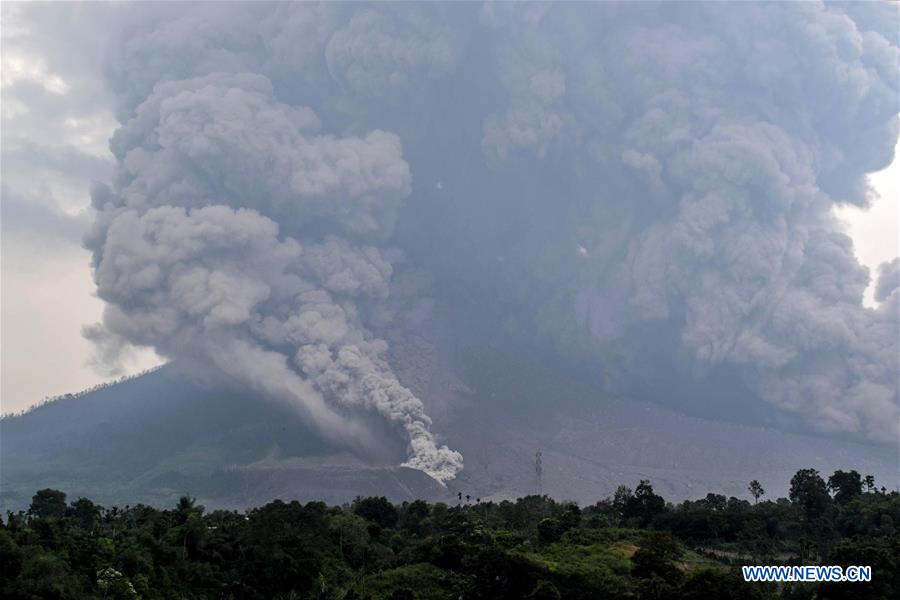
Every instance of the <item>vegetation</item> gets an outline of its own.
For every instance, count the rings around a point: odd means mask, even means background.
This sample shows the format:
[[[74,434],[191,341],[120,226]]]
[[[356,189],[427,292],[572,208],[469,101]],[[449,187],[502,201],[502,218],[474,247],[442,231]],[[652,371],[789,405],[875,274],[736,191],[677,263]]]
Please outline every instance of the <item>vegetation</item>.
[[[633,490],[621,486],[613,497],[584,508],[538,495],[496,503],[459,496],[458,506],[417,501],[394,505],[384,498],[360,498],[346,506],[276,501],[246,512],[208,511],[186,496],[173,509],[161,510],[143,505],[104,509],[84,497],[68,503],[64,493],[49,488],[36,492],[28,510],[10,514],[0,529],[0,596],[7,599],[106,598],[388,599],[393,600],[631,598],[635,599],[900,598],[900,492],[881,490],[854,471],[836,472],[825,481],[814,469],[804,469],[793,476],[789,498],[761,501],[764,492],[757,481],[748,486],[755,503],[711,493],[701,500],[668,505],[645,480]],[[781,585],[743,582],[738,566],[743,564],[815,564],[872,565],[874,579],[869,583]]]

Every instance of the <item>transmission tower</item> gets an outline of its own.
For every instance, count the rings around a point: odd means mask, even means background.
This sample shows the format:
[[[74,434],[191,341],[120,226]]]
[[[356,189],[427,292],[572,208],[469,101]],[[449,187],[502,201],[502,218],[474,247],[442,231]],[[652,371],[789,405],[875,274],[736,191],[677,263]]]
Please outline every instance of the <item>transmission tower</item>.
[[[542,477],[543,470],[542,463],[542,453],[540,449],[538,449],[535,455],[534,467],[535,469],[536,479],[538,491],[538,495],[543,496]]]

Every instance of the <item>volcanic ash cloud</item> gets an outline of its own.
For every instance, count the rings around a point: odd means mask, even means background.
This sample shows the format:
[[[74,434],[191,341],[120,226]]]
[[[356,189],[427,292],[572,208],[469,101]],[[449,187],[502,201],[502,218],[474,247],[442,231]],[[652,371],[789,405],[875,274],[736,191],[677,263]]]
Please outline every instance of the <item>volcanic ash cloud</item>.
[[[98,187],[93,194],[98,217],[87,243],[94,250],[97,293],[107,304],[102,325],[91,330],[93,337],[110,337],[153,348],[167,358],[206,365],[240,379],[266,395],[293,405],[326,436],[352,444],[363,434],[353,415],[366,410],[378,414],[409,436],[407,465],[424,471],[439,481],[451,480],[462,467],[462,455],[436,443],[421,401],[400,384],[383,357],[387,345],[367,330],[362,314],[387,298],[393,268],[380,249],[362,240],[376,241],[390,234],[395,214],[410,190],[410,173],[396,135],[376,130],[358,138],[321,135],[317,118],[309,109],[278,104],[265,77],[247,74],[214,74],[196,79],[161,83],[114,136],[111,145],[119,163],[113,188]]]

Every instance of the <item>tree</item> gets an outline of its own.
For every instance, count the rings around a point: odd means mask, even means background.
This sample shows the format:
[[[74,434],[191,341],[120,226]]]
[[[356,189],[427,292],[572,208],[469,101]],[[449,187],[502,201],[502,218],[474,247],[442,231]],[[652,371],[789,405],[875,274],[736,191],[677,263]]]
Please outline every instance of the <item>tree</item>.
[[[873,475],[865,475],[864,482],[866,490],[869,494],[875,490],[875,480]]]
[[[176,507],[177,519],[179,523],[184,523],[192,516],[196,514],[201,516],[204,511],[205,507],[196,504],[196,499],[189,496],[181,496]]]
[[[635,518],[643,526],[648,525],[654,518],[665,510],[665,500],[660,496],[655,494],[651,485],[648,480],[641,480],[635,491],[634,495],[627,499],[624,513],[626,518]]]
[[[811,547],[817,548],[819,555],[827,550],[833,531],[833,523],[825,517],[830,508],[831,498],[828,493],[826,484],[815,469],[800,469],[791,480],[789,496],[792,503],[798,512],[802,536],[800,540],[800,554],[803,559]]]
[[[548,544],[556,542],[561,538],[562,532],[562,528],[558,519],[552,517],[548,517],[541,520],[538,524],[538,540],[543,544]]]
[[[615,491],[612,500],[611,505],[616,516],[620,518],[625,518],[626,509],[633,497],[633,490],[625,485],[619,485]]]
[[[710,510],[716,512],[724,511],[727,508],[728,500],[724,495],[713,493],[708,493],[704,499],[700,501]]]
[[[21,568],[24,554],[13,538],[4,528],[0,527],[0,566],[0,590],[3,590],[6,582],[14,580],[18,575]]]
[[[120,572],[110,567],[97,572],[97,586],[103,594],[104,598],[127,600],[136,599],[139,597],[130,581]]]
[[[85,598],[81,584],[77,577],[73,574],[70,566],[63,557],[43,550],[37,549],[28,554],[23,561],[20,573],[13,587],[12,597],[25,599],[42,598],[61,600],[78,599]]]
[[[84,530],[88,532],[93,532],[99,521],[100,511],[98,507],[90,500],[86,498],[80,498],[72,503],[69,512],[79,526]]]
[[[196,505],[196,499],[189,496],[182,496],[176,507],[176,522],[179,526],[172,531],[177,532],[182,550],[182,558],[192,558],[197,554],[201,540],[205,532],[206,528],[202,520],[202,515],[205,509],[202,505]]]
[[[835,600],[844,599],[853,600],[891,598],[897,598],[900,593],[900,540],[864,539],[855,538],[838,543],[829,556],[830,563],[846,567],[852,565],[867,565],[872,567],[872,577],[870,582],[838,583],[820,583],[818,598],[825,600]]]
[[[808,523],[824,516],[829,504],[830,499],[825,481],[821,478],[815,469],[801,469],[791,478],[789,497],[792,503],[800,509],[801,517]]]
[[[632,557],[634,568],[633,572],[636,577],[647,579],[658,577],[670,583],[679,583],[682,578],[682,573],[676,564],[683,556],[684,550],[679,540],[670,534],[661,532],[651,532],[644,535],[639,548]]]
[[[353,505],[353,510],[356,514],[369,521],[378,525],[382,528],[393,528],[396,524],[398,520],[398,512],[392,503],[383,497],[377,497],[357,498]]]
[[[47,518],[63,518],[66,514],[66,494],[60,491],[47,488],[40,490],[34,494],[28,513],[31,516],[42,519]]]
[[[431,510],[428,504],[422,500],[416,500],[411,503],[404,503],[398,522],[398,526],[404,530],[419,535],[422,533],[422,522],[430,516]]]
[[[840,470],[836,470],[833,475],[829,477],[827,485],[828,489],[832,491],[834,495],[834,501],[841,505],[846,504],[862,493],[862,488],[863,484],[860,474],[854,470],[847,472]]]
[[[760,497],[765,496],[765,491],[759,482],[760,481],[753,479],[749,484],[748,488],[753,498],[754,496],[754,503],[757,504]]]

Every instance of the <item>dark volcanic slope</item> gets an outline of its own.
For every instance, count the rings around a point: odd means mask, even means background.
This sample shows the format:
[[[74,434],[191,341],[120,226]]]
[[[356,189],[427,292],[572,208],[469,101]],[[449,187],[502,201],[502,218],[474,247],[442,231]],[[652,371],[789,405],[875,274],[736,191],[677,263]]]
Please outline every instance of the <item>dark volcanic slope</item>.
[[[641,479],[649,479],[668,500],[702,497],[711,491],[748,498],[747,482],[758,478],[770,496],[786,495],[790,478],[800,468],[814,467],[827,475],[837,469],[854,469],[875,475],[879,483],[895,490],[900,484],[898,447],[867,445],[784,431],[768,427],[740,425],[686,415],[652,403],[609,397],[595,385],[552,366],[553,362],[494,336],[473,333],[457,320],[444,315],[413,335],[391,339],[394,367],[402,381],[422,397],[446,443],[463,453],[467,467],[450,487],[484,498],[508,498],[537,492],[533,459],[538,447],[543,452],[543,492],[588,504],[612,494],[619,484],[635,485]]]
[[[63,399],[0,423],[0,475],[3,509],[24,507],[36,489],[50,486],[107,503],[172,503],[181,494],[190,493],[209,506],[246,507],[278,497],[345,502],[358,495],[385,495],[396,500],[416,498],[452,499],[459,490],[474,497],[509,498],[537,491],[532,457],[539,447],[543,453],[543,491],[587,504],[611,494],[617,485],[647,479],[670,500],[699,497],[711,490],[745,497],[747,481],[758,478],[772,496],[785,494],[790,477],[798,468],[813,467],[827,474],[840,467],[874,474],[882,486],[898,487],[898,450],[685,416],[658,405],[606,397],[597,387],[562,371],[512,343],[477,333],[446,314],[419,325],[413,333],[389,335],[393,366],[401,380],[422,398],[442,440],[465,455],[466,469],[445,490],[422,472],[392,466],[385,460],[371,464],[314,436],[289,410],[247,394],[188,383],[169,367],[83,396]]]
[[[26,506],[36,488],[57,487],[74,496],[86,495],[103,503],[172,503],[179,495],[190,493],[211,506],[244,507],[261,503],[277,497],[342,502],[361,494],[379,494],[399,500],[439,495],[443,490],[428,476],[412,469],[369,465],[313,435],[296,416],[282,407],[236,392],[204,387],[188,382],[168,367],[79,397],[63,398],[20,416],[0,421],[0,478],[3,509]]]

